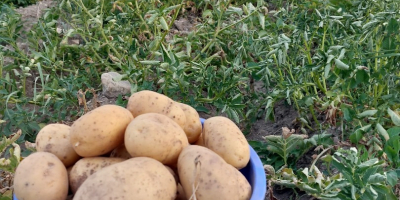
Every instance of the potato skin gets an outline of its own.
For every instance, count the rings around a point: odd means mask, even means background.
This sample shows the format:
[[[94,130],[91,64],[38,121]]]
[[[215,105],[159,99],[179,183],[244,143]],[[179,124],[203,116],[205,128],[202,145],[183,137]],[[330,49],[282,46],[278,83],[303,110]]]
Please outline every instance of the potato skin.
[[[185,193],[181,184],[179,183],[177,187],[177,195],[175,199],[176,200],[187,200]]]
[[[194,143],[198,140],[200,135],[202,131],[202,125],[200,121],[200,117],[197,111],[192,107],[186,104],[180,103],[177,104],[181,107],[181,108],[185,114],[186,120],[185,126],[184,127],[184,131],[188,139],[189,143]]]
[[[75,151],[72,146],[70,142],[70,126],[63,124],[48,124],[40,130],[36,138],[36,150],[39,152],[48,152],[53,154],[57,156],[63,163],[67,167],[71,166],[81,158]]]
[[[83,158],[76,163],[72,168],[69,174],[69,184],[72,192],[75,193],[85,180],[93,174],[98,171],[108,166],[125,161],[127,159],[119,158],[97,157],[91,157],[87,158]]]
[[[180,107],[175,101],[164,95],[159,93],[147,90],[143,90],[132,94],[128,100],[127,109],[131,112],[134,117],[136,117],[142,114],[149,113],[158,113],[167,116],[176,122],[180,126],[183,128],[185,127],[186,119],[185,114]]]
[[[114,105],[103,105],[85,114],[75,121],[71,127],[70,134],[70,141],[75,151],[82,157],[93,157],[103,155],[110,152],[122,143],[123,143],[124,133],[127,126],[133,119],[132,114],[126,109],[120,106]]]
[[[217,117],[212,117],[205,120],[203,129],[202,138],[204,146],[210,149],[215,152],[219,155],[229,164],[233,166],[238,169],[244,168],[248,163],[250,159],[250,148],[248,143],[244,135],[234,122],[233,122],[228,118],[220,116],[215,116]]]
[[[151,158],[143,157],[136,157],[107,167],[93,174],[83,183],[74,196],[74,200],[86,200],[90,199],[103,200],[115,199],[122,200],[143,199],[150,200],[174,200],[176,196],[177,187],[173,176],[163,164]]]
[[[123,143],[120,145],[111,152],[109,157],[123,158],[127,159],[132,158],[132,157],[126,149],[125,144]]]
[[[16,170],[14,178],[14,193],[19,200],[36,200],[40,199],[53,200],[66,200],[68,193],[68,179],[67,170],[63,163],[54,154],[47,152],[35,152],[30,155],[21,161]]]
[[[180,182],[188,200],[193,193],[193,182],[195,179],[195,185],[199,187],[196,193],[197,200],[208,200],[212,199],[225,200],[246,200],[250,199],[252,190],[250,184],[240,171],[227,163],[217,154],[208,148],[196,145],[190,145],[183,150],[180,155],[178,161],[178,173],[180,178]],[[197,178],[196,180],[195,174],[197,174]],[[196,169],[196,163],[198,164]]]
[[[137,116],[131,123],[128,126],[125,133],[125,146],[127,150],[132,157],[149,157],[157,160],[166,165],[176,166],[177,161],[179,154],[182,150],[184,148],[189,145],[188,140],[182,128],[175,122],[166,116],[158,113],[148,113]]]

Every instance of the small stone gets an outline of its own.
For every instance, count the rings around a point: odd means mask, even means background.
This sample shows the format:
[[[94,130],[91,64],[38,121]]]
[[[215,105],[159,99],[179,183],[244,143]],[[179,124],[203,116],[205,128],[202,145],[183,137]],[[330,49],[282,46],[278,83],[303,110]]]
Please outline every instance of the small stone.
[[[131,86],[129,82],[130,81],[122,81],[120,80],[122,75],[118,73],[114,72],[107,72],[109,73],[104,73],[101,75],[101,79],[103,87],[103,95],[110,98],[117,97],[120,95],[124,95],[130,92]]]
[[[176,28],[180,31],[191,31],[191,30],[193,26],[194,25],[190,23],[188,19],[184,18],[180,18],[182,19],[178,19],[174,21],[174,24]]]

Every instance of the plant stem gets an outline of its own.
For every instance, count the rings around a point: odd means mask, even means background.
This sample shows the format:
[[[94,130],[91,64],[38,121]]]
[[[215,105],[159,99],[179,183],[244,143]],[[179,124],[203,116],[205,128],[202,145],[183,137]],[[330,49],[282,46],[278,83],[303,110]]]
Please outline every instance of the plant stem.
[[[210,47],[217,37],[220,32],[222,32],[227,29],[238,24],[238,23],[242,22],[247,19],[255,13],[258,11],[254,11],[248,15],[240,20],[221,29],[220,28],[220,22],[218,22],[218,27],[217,25],[216,31],[214,35],[214,38],[210,40],[207,44],[201,51],[201,53],[203,53]],[[201,55],[202,54],[198,54],[192,61],[193,62],[195,62]]]
[[[164,32],[161,38],[162,39],[158,41],[157,44],[153,50],[155,50],[159,49],[159,48],[161,44],[165,39],[166,35],[170,32],[169,31],[174,23],[176,19],[184,4],[183,5],[184,1],[183,3],[184,0],[182,0],[182,1],[177,11],[176,11],[174,16],[173,17],[173,18],[168,26],[168,30]],[[150,60],[154,59],[155,55],[156,54],[152,54],[152,55],[150,59]]]
[[[106,35],[105,34],[103,27],[100,26],[99,28],[101,36],[102,36],[105,42],[111,49],[120,60],[122,58],[118,51],[111,45]],[[87,9],[83,3],[82,0],[71,0],[73,1],[80,6],[87,15],[92,19],[96,19]],[[77,2],[78,1],[80,2]]]

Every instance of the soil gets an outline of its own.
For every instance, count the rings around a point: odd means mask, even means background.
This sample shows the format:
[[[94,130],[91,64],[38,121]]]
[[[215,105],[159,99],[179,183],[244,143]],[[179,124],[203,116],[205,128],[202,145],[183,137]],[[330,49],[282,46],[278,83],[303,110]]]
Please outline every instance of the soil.
[[[298,114],[296,110],[292,106],[288,105],[283,101],[276,103],[275,112],[276,119],[274,122],[270,121],[266,122],[263,116],[253,124],[250,133],[245,137],[250,141],[264,141],[263,136],[281,134],[282,127],[299,130],[299,126],[296,121]],[[21,14],[24,25],[23,30],[28,31],[38,20],[44,9],[57,5],[51,0],[43,0],[34,5],[23,8],[18,8],[17,12]],[[270,198],[271,195],[268,191],[265,199],[269,200],[277,199],[275,200],[298,199],[303,200],[314,199],[303,192],[291,189],[283,189],[279,187],[275,187],[273,190],[273,199]],[[185,35],[191,31],[197,21],[194,17],[189,17],[187,18],[178,18],[174,25],[173,29],[168,37],[172,37],[175,34]],[[112,99],[106,97],[100,93],[97,99],[98,105],[111,104],[115,104],[116,98]],[[311,164],[312,160],[311,156],[312,152],[311,151],[299,160],[299,165],[307,166]],[[23,35],[18,41],[18,45],[26,51],[29,51],[27,44],[23,41],[27,38]],[[27,88],[28,96],[33,96],[33,92],[34,78],[31,78]],[[211,107],[212,113],[199,113],[202,118],[208,118],[216,114],[215,111]],[[261,83],[255,83],[255,89],[261,92],[266,92],[263,88]],[[92,101],[87,101],[89,109],[94,106]],[[12,62],[12,60],[6,60],[6,62]],[[5,186],[0,184],[3,190]],[[225,115],[219,113],[217,115]],[[7,172],[7,178],[9,175]]]

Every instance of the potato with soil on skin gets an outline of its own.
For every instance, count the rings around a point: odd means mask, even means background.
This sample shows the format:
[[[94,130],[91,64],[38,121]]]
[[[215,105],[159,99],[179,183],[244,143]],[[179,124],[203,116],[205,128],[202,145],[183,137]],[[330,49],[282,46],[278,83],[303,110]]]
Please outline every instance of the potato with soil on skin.
[[[203,132],[200,141],[202,141],[203,145],[208,148],[215,152],[222,157],[225,161],[238,169],[244,168],[248,163],[250,159],[250,148],[248,143],[244,135],[241,130],[237,127],[235,123],[228,118],[220,116],[217,116],[206,119],[203,125]]]
[[[77,154],[83,157],[91,157],[103,155],[110,152],[121,144],[123,143],[124,135],[126,127],[133,119],[132,114],[126,109],[120,106],[114,105],[103,105],[87,113],[82,116],[72,124],[70,132],[70,141]]]
[[[134,117],[147,113],[158,113],[167,116],[176,122],[179,126],[183,128],[185,127],[186,119],[185,114],[180,107],[177,102],[166,96],[162,94],[155,92],[147,90],[143,90],[132,94],[128,100],[127,109],[131,112]]]
[[[173,200],[176,196],[177,187],[173,176],[163,164],[158,161],[151,158],[143,157],[136,157],[107,167],[93,174],[83,183],[74,196],[74,200],[86,200],[90,199],[103,200],[115,199],[122,200],[143,199],[150,200]]]
[[[148,113],[137,116],[134,120],[133,119],[126,129],[125,136],[125,146],[127,150],[132,157],[149,157],[157,160],[166,165],[175,166],[179,155],[183,148],[189,145],[186,135],[181,127],[175,122],[166,116],[158,113]]]
[[[110,153],[110,157],[120,158],[124,158],[127,159],[132,158],[132,157],[126,149],[125,145],[124,144],[123,142],[121,145],[120,145],[116,148]]]
[[[193,194],[193,186],[198,188],[195,193],[197,200],[209,200],[213,199],[224,200],[248,200],[251,196],[252,189],[249,183],[242,173],[231,165],[227,163],[217,154],[208,148],[196,145],[190,145],[183,150],[180,155],[178,161],[178,170],[180,181],[187,199],[189,199]]]
[[[53,154],[57,156],[63,163],[67,167],[72,165],[81,158],[75,151],[72,146],[70,142],[70,126],[63,124],[48,124],[41,129],[38,134],[35,141],[36,145],[36,150],[39,152],[48,152]]]
[[[97,157],[92,157],[88,158],[83,158],[76,163],[72,168],[69,174],[69,181],[70,187],[72,192],[75,193],[85,180],[93,174],[98,171],[108,166],[122,162],[126,160],[127,159],[119,158]]]
[[[186,122],[184,127],[184,131],[187,136],[189,143],[194,143],[198,140],[200,135],[202,131],[202,125],[200,121],[200,117],[197,111],[192,107],[186,104],[180,103],[178,103],[178,104],[184,112],[186,117]]]
[[[54,154],[46,152],[36,152],[31,154],[21,161],[16,170],[15,174],[13,187],[14,189],[14,193],[19,200],[36,200],[40,199],[57,200],[66,200],[68,193],[68,179],[67,170],[63,163]]]

